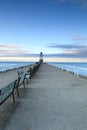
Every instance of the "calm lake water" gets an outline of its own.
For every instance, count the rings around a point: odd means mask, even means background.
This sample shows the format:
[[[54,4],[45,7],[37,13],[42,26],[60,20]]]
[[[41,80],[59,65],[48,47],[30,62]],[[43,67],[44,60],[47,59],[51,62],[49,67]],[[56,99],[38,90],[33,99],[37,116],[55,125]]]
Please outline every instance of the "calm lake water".
[[[0,62],[0,72],[6,71],[7,70],[16,68],[29,65],[33,64],[35,62]]]
[[[81,68],[85,68],[83,69],[78,69],[78,73],[81,75],[87,76],[87,69],[86,71],[87,67],[87,62],[78,62],[80,63],[76,62],[49,62],[47,63],[60,68],[60,66],[63,66],[63,68],[69,70],[67,71],[75,72],[76,70],[76,68],[80,67]],[[7,70],[16,68],[29,65],[34,64],[34,62],[0,62],[0,72],[6,71]],[[65,67],[67,66],[73,66],[71,67]]]

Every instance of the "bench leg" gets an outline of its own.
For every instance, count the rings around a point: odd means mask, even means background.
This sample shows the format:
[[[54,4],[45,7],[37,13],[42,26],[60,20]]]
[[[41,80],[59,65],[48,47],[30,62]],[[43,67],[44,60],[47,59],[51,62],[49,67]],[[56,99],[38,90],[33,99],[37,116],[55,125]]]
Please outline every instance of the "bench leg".
[[[15,100],[14,93],[12,93],[13,101],[14,104],[15,102]]]
[[[17,95],[19,98],[19,94],[18,87],[16,88],[17,90]]]
[[[23,79],[26,80],[28,86],[28,78]]]
[[[25,81],[23,81],[23,84],[25,90]]]
[[[28,78],[27,80],[27,86],[28,84]]]

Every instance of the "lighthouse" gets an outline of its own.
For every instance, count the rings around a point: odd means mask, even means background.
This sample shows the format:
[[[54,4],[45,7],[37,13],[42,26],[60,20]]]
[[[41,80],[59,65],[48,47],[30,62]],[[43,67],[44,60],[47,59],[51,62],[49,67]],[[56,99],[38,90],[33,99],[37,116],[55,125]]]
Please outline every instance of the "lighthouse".
[[[40,55],[40,61],[39,59],[40,64],[43,64],[43,53],[41,51],[40,53],[39,57]]]

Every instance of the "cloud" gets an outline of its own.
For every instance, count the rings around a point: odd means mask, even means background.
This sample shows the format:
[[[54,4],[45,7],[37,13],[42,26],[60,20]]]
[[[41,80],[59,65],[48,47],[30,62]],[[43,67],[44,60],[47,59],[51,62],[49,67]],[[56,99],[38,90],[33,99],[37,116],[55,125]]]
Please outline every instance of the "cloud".
[[[10,45],[4,45],[6,44],[2,45],[1,43],[0,48],[0,55],[1,57],[6,56],[14,56],[20,53],[23,53],[23,50],[19,47],[15,46],[8,44]]]
[[[87,7],[87,0],[71,0],[71,1],[80,5],[80,6]]]
[[[54,0],[54,1],[56,4],[61,3],[62,3],[62,4],[67,2],[71,2],[75,4],[79,4],[78,5],[83,7],[87,7],[87,0]]]
[[[68,45],[70,44],[62,45],[54,44],[52,45],[53,44],[49,45],[46,47],[53,48],[58,48],[67,50],[76,49],[84,48],[86,45],[80,45],[72,44]]]
[[[87,51],[86,53],[87,49],[84,53],[83,51],[81,52],[82,51],[77,51],[73,53],[69,52],[71,53],[68,52],[67,54],[66,52],[59,54],[60,53],[56,54],[48,54],[44,56],[47,57],[54,58],[52,57],[61,58],[59,57],[64,58],[87,58]]]
[[[87,37],[81,36],[69,35],[64,35],[67,37],[71,38],[72,40],[79,41],[87,41]]]
[[[3,56],[1,57],[6,56],[16,56],[18,54],[24,53],[24,51],[20,48],[16,46],[10,45],[0,45],[0,56]]]
[[[18,48],[18,47],[11,45],[0,45],[0,49],[3,48],[10,48],[10,49],[14,48]]]
[[[58,57],[65,58],[77,58],[79,56],[71,54],[62,53],[60,54],[46,54],[45,57],[54,58],[52,57],[60,58]]]
[[[0,45],[0,57],[39,57],[39,54],[30,54],[30,52],[23,49],[23,48],[11,45]]]
[[[86,48],[79,49],[76,51],[77,55],[81,57],[87,57],[87,47],[84,47]]]
[[[63,57],[71,58],[69,57],[73,58],[77,57],[75,58],[79,57],[77,58],[83,58],[81,57],[86,58],[87,56],[87,45],[83,44],[85,45],[81,45],[77,44],[78,45],[74,44],[70,45],[69,44],[63,45],[55,44],[57,45],[53,44],[52,46],[52,44],[46,47],[52,48],[56,49],[54,48],[58,49],[57,48],[62,50],[63,53],[53,54],[50,56]]]
[[[55,50],[55,48],[59,50],[60,48],[62,51],[60,54],[59,51],[55,55],[54,53],[52,54],[44,54],[45,59],[46,57],[50,58],[54,57],[53,58],[57,57],[56,58],[60,57],[62,58],[66,57],[64,58],[86,58],[87,56],[87,45],[83,44],[85,45],[77,44],[69,44],[71,45],[67,44],[65,45],[61,44],[63,45],[57,44],[53,44],[53,43],[47,46],[49,48],[54,48]],[[16,46],[4,45],[0,45],[0,57],[21,57],[25,58],[26,57],[32,57],[30,58],[35,57],[39,57],[39,54],[30,53],[30,52],[25,50],[22,48]]]

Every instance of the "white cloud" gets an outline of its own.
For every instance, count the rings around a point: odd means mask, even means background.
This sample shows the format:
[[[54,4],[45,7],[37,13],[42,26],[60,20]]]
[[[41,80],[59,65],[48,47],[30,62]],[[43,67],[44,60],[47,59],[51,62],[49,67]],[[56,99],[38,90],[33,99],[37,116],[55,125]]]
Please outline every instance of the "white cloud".
[[[10,57],[14,56],[18,55],[16,56],[21,55],[22,55],[28,52],[25,51],[25,50],[20,47],[15,46],[8,44],[10,45],[7,45],[3,44],[5,45],[1,44],[0,47],[0,56],[12,56]]]
[[[36,54],[32,54],[28,51],[24,49],[21,47],[19,47],[11,45],[4,45],[6,44],[2,45],[1,43],[0,48],[0,57],[37,57],[40,55]]]

